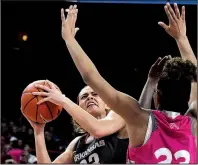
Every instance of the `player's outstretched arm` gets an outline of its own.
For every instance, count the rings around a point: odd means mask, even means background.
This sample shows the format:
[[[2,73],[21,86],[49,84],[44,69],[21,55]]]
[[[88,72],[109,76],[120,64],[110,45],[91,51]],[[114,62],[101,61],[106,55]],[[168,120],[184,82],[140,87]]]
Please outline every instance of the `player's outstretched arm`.
[[[94,137],[99,138],[110,135],[118,131],[125,126],[125,122],[119,115],[112,111],[110,111],[106,117],[100,120],[97,119],[91,115],[72,101],[68,98],[63,95],[60,91],[57,91],[55,86],[51,82],[47,80],[49,85],[50,85],[50,88],[46,87],[47,86],[39,85],[35,87],[42,89],[47,92],[36,92],[32,93],[35,95],[39,95],[45,97],[45,98],[39,101],[38,104],[40,104],[46,101],[49,101],[55,104],[62,106],[73,118],[81,127]]]
[[[37,163],[51,163],[51,160],[47,151],[46,145],[45,143],[44,130],[45,124],[42,124],[33,122],[25,117],[28,121],[34,130],[35,143],[36,151]]]
[[[77,14],[77,10],[75,6],[70,6],[66,20],[65,18],[63,9],[61,12],[62,24],[62,36],[66,43],[66,45],[74,62],[82,77],[86,84],[88,84],[102,99],[109,107],[123,118],[126,122],[126,123],[137,127],[137,125],[146,126],[147,126],[148,119],[149,113],[141,108],[138,102],[133,98],[128,95],[118,91],[115,89],[101,76],[93,63],[86,54],[75,39],[74,36],[75,27],[75,25]]]
[[[26,118],[29,122],[32,127],[33,127],[34,131],[35,142],[36,150],[37,163],[41,164],[58,163],[72,163],[73,161],[73,148],[75,144],[79,137],[76,138],[70,143],[65,152],[58,157],[57,158],[54,162],[51,162],[51,160],[48,153],[46,146],[44,134],[44,130],[45,124],[42,124],[33,122]]]
[[[159,77],[160,75],[164,65],[167,60],[172,57],[170,56],[166,56],[163,58],[159,57],[156,61],[151,67],[149,71],[148,77],[145,85],[142,91],[141,95],[139,99],[139,102],[142,107],[146,109],[150,109],[151,108],[151,104],[154,92],[156,88],[157,82],[158,84]]]
[[[185,12],[185,8],[186,7],[182,6],[181,14],[176,2],[174,5],[174,11],[172,8],[170,4],[168,3],[167,3],[164,8],[169,21],[169,25],[164,24],[166,23],[161,22],[157,23],[162,27],[163,27],[166,32],[172,37],[175,39],[179,49],[181,55],[183,59],[186,59],[190,61],[196,65],[197,67],[197,61],[194,53],[192,49],[186,34],[186,27]],[[197,101],[197,84],[198,83],[194,82],[191,87],[191,95],[189,103],[190,106],[192,102]],[[192,112],[195,113],[197,113],[197,109],[196,108],[196,112]]]
[[[185,12],[185,8],[186,7],[182,6],[181,14],[178,7],[176,3],[174,3],[174,11],[172,8],[170,4],[168,3],[167,3],[164,8],[169,21],[169,25],[164,24],[166,23],[160,22],[158,23],[168,34],[176,40],[177,44],[181,54],[182,58],[189,60],[196,65],[197,65],[197,61],[190,44],[186,34],[186,27]]]
[[[65,97],[64,102],[62,105],[64,109],[68,112],[79,125],[91,135],[95,137],[95,138],[99,138],[103,137],[108,136],[118,131],[125,126],[125,122],[119,115],[112,111],[110,111],[106,117],[102,119],[97,119],[84,110],[76,104],[69,99],[70,98]]]

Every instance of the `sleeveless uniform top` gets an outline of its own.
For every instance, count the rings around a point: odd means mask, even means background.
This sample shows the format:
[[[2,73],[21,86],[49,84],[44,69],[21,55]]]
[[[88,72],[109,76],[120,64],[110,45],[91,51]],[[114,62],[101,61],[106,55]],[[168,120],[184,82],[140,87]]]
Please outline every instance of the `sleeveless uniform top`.
[[[87,138],[89,135],[87,134],[83,135],[77,142],[74,147],[74,158],[73,162],[76,164],[80,164],[84,163],[89,164],[97,163],[104,164],[109,164],[113,163],[122,164],[126,164],[126,156],[128,145],[129,140],[128,139],[120,139],[116,136],[118,135],[116,132],[115,134],[97,139],[95,139],[88,144],[85,143]]]
[[[150,116],[149,121],[147,132],[148,133],[150,127],[150,137],[145,144],[139,147],[133,148],[129,145],[127,153],[127,163],[138,163],[136,164],[144,163],[151,164],[162,163],[166,163],[170,164],[171,163],[175,164],[184,163],[197,163],[196,158],[196,148],[195,139],[192,120],[190,117],[186,116],[178,115],[173,118],[168,116],[164,112],[155,110],[152,111]]]

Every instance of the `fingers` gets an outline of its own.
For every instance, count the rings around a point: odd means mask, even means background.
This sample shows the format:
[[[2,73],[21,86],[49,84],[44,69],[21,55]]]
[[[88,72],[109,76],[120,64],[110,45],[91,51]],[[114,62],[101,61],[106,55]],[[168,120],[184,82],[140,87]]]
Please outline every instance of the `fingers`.
[[[38,102],[37,101],[37,105],[41,104],[49,100],[49,97],[45,97],[47,98],[44,98]]]
[[[164,8],[166,14],[168,18],[169,22],[174,22],[174,20],[169,10],[168,9],[167,5],[165,5]]]
[[[65,20],[64,9],[62,7],[61,12],[61,18],[62,24]]]
[[[49,87],[42,85],[40,85],[36,84],[35,87],[41,89],[42,89],[48,92],[51,92],[51,89]]]
[[[77,5],[74,5],[73,10],[73,26],[74,30],[75,28],[77,17],[78,12]]]
[[[158,57],[158,58],[153,65],[156,65],[160,62],[161,58],[162,57]]]
[[[71,24],[72,22],[72,12],[73,6],[71,4],[68,10],[66,8],[67,14],[68,12],[66,20],[67,21]]]
[[[45,96],[46,97],[50,95],[49,93],[45,92],[32,92],[33,95],[40,96]]]
[[[76,24],[78,10],[77,7],[77,5],[73,5],[75,6],[70,6],[70,8],[65,10],[67,11],[65,12],[68,12],[69,17],[71,25],[73,35],[74,34],[75,35],[77,31],[75,28]]]
[[[158,64],[158,66],[164,66],[165,62],[169,59],[168,56],[165,56],[165,58],[164,56]]]
[[[162,22],[158,22],[159,25],[166,31],[170,30],[169,29],[169,26]]]
[[[41,113],[40,116],[45,124],[46,122],[47,124],[47,121],[42,115]]]
[[[55,83],[50,82],[52,81],[46,80],[46,82],[50,87],[52,89],[56,89],[55,85],[53,84]]]
[[[76,34],[80,29],[79,28],[75,28],[75,36]]]
[[[180,13],[177,3],[174,3],[174,7],[177,19],[181,18],[180,17]]]
[[[173,10],[170,4],[168,2],[167,5],[166,5],[172,17],[176,22],[177,20],[177,18],[174,11]]]
[[[168,55],[168,58],[169,60],[173,58],[172,57],[171,55]]]
[[[185,6],[182,6],[182,11],[181,16],[182,20],[185,20]]]

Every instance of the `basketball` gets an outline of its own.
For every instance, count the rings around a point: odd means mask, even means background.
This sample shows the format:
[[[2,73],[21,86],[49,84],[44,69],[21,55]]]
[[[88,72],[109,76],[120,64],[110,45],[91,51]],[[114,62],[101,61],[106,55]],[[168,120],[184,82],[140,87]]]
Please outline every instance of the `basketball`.
[[[40,81],[35,81],[27,86],[24,90],[21,97],[21,110],[24,115],[30,120],[37,123],[46,123],[51,121],[57,118],[60,114],[62,110],[62,107],[59,106],[47,101],[38,105],[36,103],[45,97],[40,96],[36,96],[31,93],[34,92],[41,92],[44,90],[35,87],[35,84],[43,85],[49,87],[50,89],[50,86],[46,80],[38,80]],[[56,89],[60,91],[58,87],[54,84],[56,87]]]

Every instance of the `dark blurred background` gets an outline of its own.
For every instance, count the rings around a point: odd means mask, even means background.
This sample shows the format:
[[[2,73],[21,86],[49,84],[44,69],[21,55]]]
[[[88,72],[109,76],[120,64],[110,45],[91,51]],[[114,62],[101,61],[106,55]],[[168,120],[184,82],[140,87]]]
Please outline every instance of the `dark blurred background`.
[[[74,3],[61,1],[56,2],[50,1],[41,2],[39,1],[29,2],[2,1],[2,65],[2,95],[1,128],[2,136],[1,143],[8,144],[7,148],[14,147],[9,143],[13,143],[13,137],[17,138],[14,142],[22,140],[23,144],[20,148],[24,151],[25,143],[29,146],[28,152],[34,154],[34,146],[34,139],[30,125],[22,115],[20,109],[20,100],[23,89],[30,83],[36,80],[48,79],[57,84],[65,95],[75,102],[79,92],[85,85],[70,56],[61,35],[61,30],[60,9],[65,8]],[[168,23],[163,4],[150,5],[140,4],[118,4],[80,3],[78,5],[79,11],[77,25],[80,29],[76,36],[76,38],[82,47],[94,63],[104,78],[113,86],[117,89],[130,95],[138,99],[141,93],[150,67],[159,56],[164,56],[170,54],[173,56],[180,56],[175,40],[168,35],[157,23],[161,21]],[[50,156],[54,158],[62,152],[68,144],[74,138],[71,118],[64,110],[57,119],[47,125],[46,130],[47,148],[52,151]],[[194,52],[197,52],[197,5],[186,5],[186,12],[187,34]],[[3,148],[3,151],[7,149]]]

